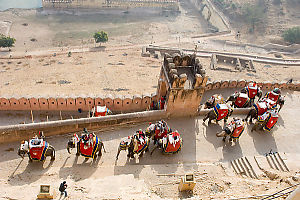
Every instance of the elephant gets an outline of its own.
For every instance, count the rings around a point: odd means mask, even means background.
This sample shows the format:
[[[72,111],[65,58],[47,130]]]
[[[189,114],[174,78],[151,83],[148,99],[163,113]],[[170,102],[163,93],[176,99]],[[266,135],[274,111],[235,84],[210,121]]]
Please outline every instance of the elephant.
[[[250,88],[249,87],[248,85],[247,87],[246,87],[242,89],[241,88],[241,93],[247,94],[250,99],[250,105],[251,107],[254,103],[255,97],[257,96],[258,98],[258,102],[262,97],[263,93],[261,89],[258,86],[258,88],[254,90]],[[252,91],[252,95],[251,93]]]
[[[169,133],[164,137],[163,138],[158,140],[156,145],[151,152],[150,155],[154,154],[153,153],[157,148],[162,149],[162,153],[165,154],[173,154],[177,153],[181,150],[182,146],[182,139],[180,135],[177,131],[173,131],[175,132]]]
[[[55,159],[55,151],[54,147],[49,144],[47,144],[48,146],[46,150],[41,157],[41,159],[33,159],[30,154],[30,150],[28,141],[22,141],[21,144],[20,148],[18,150],[18,155],[23,158],[24,158],[26,154],[28,154],[29,160],[31,163],[34,160],[45,161],[46,157],[50,156],[51,157],[51,161],[54,161]],[[47,143],[46,141],[45,143]]]
[[[154,124],[150,123],[145,132],[145,134],[148,138],[152,138],[154,141],[154,145],[157,141],[157,140],[162,138],[169,133],[173,131],[172,130],[167,124],[164,120],[160,120]]]
[[[75,148],[77,148],[76,156],[79,156],[81,154],[87,158],[90,158],[96,159],[98,155],[100,158],[102,155],[102,147],[104,151],[106,154],[106,151],[104,145],[104,144],[100,138],[99,138],[94,134],[93,134],[96,139],[97,142],[98,140],[98,146],[95,152],[92,153],[92,155],[83,155],[80,149],[80,143],[83,142],[83,138],[79,138],[77,134],[73,134],[75,135],[68,141],[67,146],[67,150],[69,154],[71,154],[70,149]]]
[[[228,103],[230,101],[232,102],[231,106],[233,107],[240,108],[246,108],[251,106],[250,99],[247,95],[248,94],[242,93],[235,92],[235,93],[229,96],[225,102],[226,103]]]
[[[252,107],[244,120],[247,122],[249,117],[250,117],[250,118],[249,122],[252,123],[253,123],[253,119],[257,119],[258,116],[257,111],[253,106],[253,109]]]
[[[204,123],[208,118],[209,120],[208,124],[212,124],[211,123],[212,120],[216,120],[216,122],[220,121],[220,120],[224,119],[224,125],[227,121],[228,117],[232,115],[233,111],[233,109],[227,107],[228,111],[228,112],[225,116],[221,117],[218,116],[215,112],[215,106],[214,109],[209,111],[205,116],[203,120]]]
[[[144,143],[142,144],[137,140],[139,140],[137,135],[136,134],[132,136],[129,136],[128,139],[130,140],[122,140],[119,145],[118,150],[116,157],[116,162],[118,159],[119,155],[122,150],[128,150],[127,158],[134,158],[134,154],[136,154],[140,156],[138,157],[142,157],[144,152],[150,151],[149,150],[149,143],[150,139],[148,137],[144,137]]]
[[[279,115],[278,114],[278,110],[274,109],[268,111],[262,115],[258,117],[258,119],[255,123],[251,130],[251,132],[258,130],[265,130],[270,132],[272,129],[277,123]]]
[[[263,129],[265,126],[267,122],[266,121],[260,122],[262,121],[256,121],[252,128],[251,127],[251,132],[259,130],[263,130]]]
[[[223,141],[225,142],[227,136],[229,136],[229,142],[237,142],[239,138],[243,132],[245,127],[244,120],[243,121],[239,119],[234,118],[231,122],[232,123],[227,124],[222,131],[216,134],[217,137],[223,137]]]

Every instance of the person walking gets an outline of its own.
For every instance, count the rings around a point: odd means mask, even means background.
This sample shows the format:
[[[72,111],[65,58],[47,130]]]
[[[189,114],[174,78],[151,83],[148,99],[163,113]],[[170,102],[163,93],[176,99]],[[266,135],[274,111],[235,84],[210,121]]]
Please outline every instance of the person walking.
[[[67,196],[67,190],[66,192],[67,186],[66,181],[63,181],[60,185],[59,190],[61,192],[60,199],[64,193],[65,199]]]

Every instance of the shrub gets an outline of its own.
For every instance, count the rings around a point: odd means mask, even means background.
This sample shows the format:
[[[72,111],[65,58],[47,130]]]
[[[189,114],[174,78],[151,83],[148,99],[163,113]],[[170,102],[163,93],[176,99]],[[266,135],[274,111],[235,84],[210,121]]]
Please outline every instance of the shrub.
[[[282,36],[284,39],[286,41],[290,43],[296,43],[300,44],[300,26],[296,27],[294,27],[289,29],[284,32]]]

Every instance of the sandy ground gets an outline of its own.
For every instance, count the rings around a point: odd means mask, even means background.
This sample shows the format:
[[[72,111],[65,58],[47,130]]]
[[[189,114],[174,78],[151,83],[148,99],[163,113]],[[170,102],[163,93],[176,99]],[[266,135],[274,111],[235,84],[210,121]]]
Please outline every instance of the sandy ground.
[[[2,87],[0,91],[1,96],[11,95],[22,96],[81,96],[97,96],[101,94],[142,94],[151,93],[156,91],[158,77],[161,65],[161,60],[150,58],[141,58],[141,50],[130,50],[109,51],[99,52],[91,52],[87,54],[78,53],[71,56],[64,55],[28,60],[23,59],[19,60],[13,60],[5,62],[2,60],[4,67],[0,74]]]
[[[34,199],[40,184],[51,184],[56,190],[61,180],[66,180],[68,184],[69,199],[161,199],[175,199],[191,197],[205,199],[223,199],[273,193],[289,186],[286,182],[279,181],[283,178],[293,176],[300,168],[300,149],[298,143],[300,142],[298,120],[296,116],[299,111],[300,92],[286,93],[287,101],[280,114],[279,121],[272,133],[250,132],[251,124],[247,127],[238,144],[231,146],[222,142],[220,138],[216,138],[215,133],[221,130],[221,126],[214,124],[208,126],[202,123],[202,117],[173,119],[167,120],[168,124],[181,133],[184,141],[182,151],[175,155],[166,156],[157,151],[151,156],[147,152],[143,158],[131,160],[126,160],[126,152],[121,152],[118,162],[114,162],[118,145],[121,138],[128,136],[138,129],[147,127],[147,123],[138,124],[103,132],[97,132],[98,136],[103,140],[107,151],[100,159],[93,163],[89,160],[85,162],[82,157],[76,158],[74,150],[70,156],[64,148],[70,135],[58,136],[47,139],[56,149],[56,160],[52,163],[48,160],[44,163],[28,163],[28,157],[23,160],[15,154],[19,143],[0,144],[0,167],[1,171],[0,178],[1,191],[0,198],[5,199]],[[263,155],[271,150],[289,154],[292,159],[287,163],[292,172],[288,173],[279,173],[280,177],[272,181],[262,175],[259,180],[237,176],[229,166],[228,161],[245,156]],[[197,184],[193,194],[185,193],[179,193],[177,188],[180,176],[187,172],[195,172]],[[160,174],[173,174],[177,176],[160,176]],[[21,190],[23,192],[15,192]]]
[[[23,96],[28,97],[32,96],[37,97],[60,97],[89,96],[91,97],[109,94],[118,95],[150,94],[156,92],[157,84],[161,66],[162,59],[149,58],[141,57],[141,48],[130,48],[120,50],[112,49],[108,49],[104,51],[84,53],[77,53],[68,58],[67,54],[42,58],[28,59],[2,59],[0,62],[1,69],[0,74],[0,96],[7,97],[21,97]],[[210,81],[219,80],[238,80],[240,79],[249,80],[278,82],[291,80],[300,81],[300,68],[296,66],[268,65],[260,63],[254,62],[256,73],[245,70],[241,72],[230,72],[225,69],[234,69],[234,66],[222,64],[218,65],[222,70],[210,70],[210,58],[199,58],[205,69]]]

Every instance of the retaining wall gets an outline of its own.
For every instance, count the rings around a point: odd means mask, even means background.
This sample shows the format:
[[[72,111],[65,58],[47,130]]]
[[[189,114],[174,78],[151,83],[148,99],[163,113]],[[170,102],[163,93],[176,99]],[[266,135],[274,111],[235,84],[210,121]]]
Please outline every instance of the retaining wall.
[[[118,125],[120,126],[125,124],[141,122],[158,120],[167,117],[167,112],[164,110],[159,110],[157,111],[151,111],[131,113],[92,118],[86,118],[65,120],[46,122],[28,124],[24,124],[5,126],[0,126],[0,143],[4,143],[16,141],[27,140],[35,135],[40,131],[44,131],[44,134],[48,136],[56,135],[81,131],[85,128],[89,130],[93,130],[97,129],[110,127]]]
[[[230,28],[229,24],[225,19],[225,17],[220,14],[214,6],[209,0],[190,0],[197,10],[199,10],[202,15],[212,26],[217,28],[217,32],[230,31]]]

